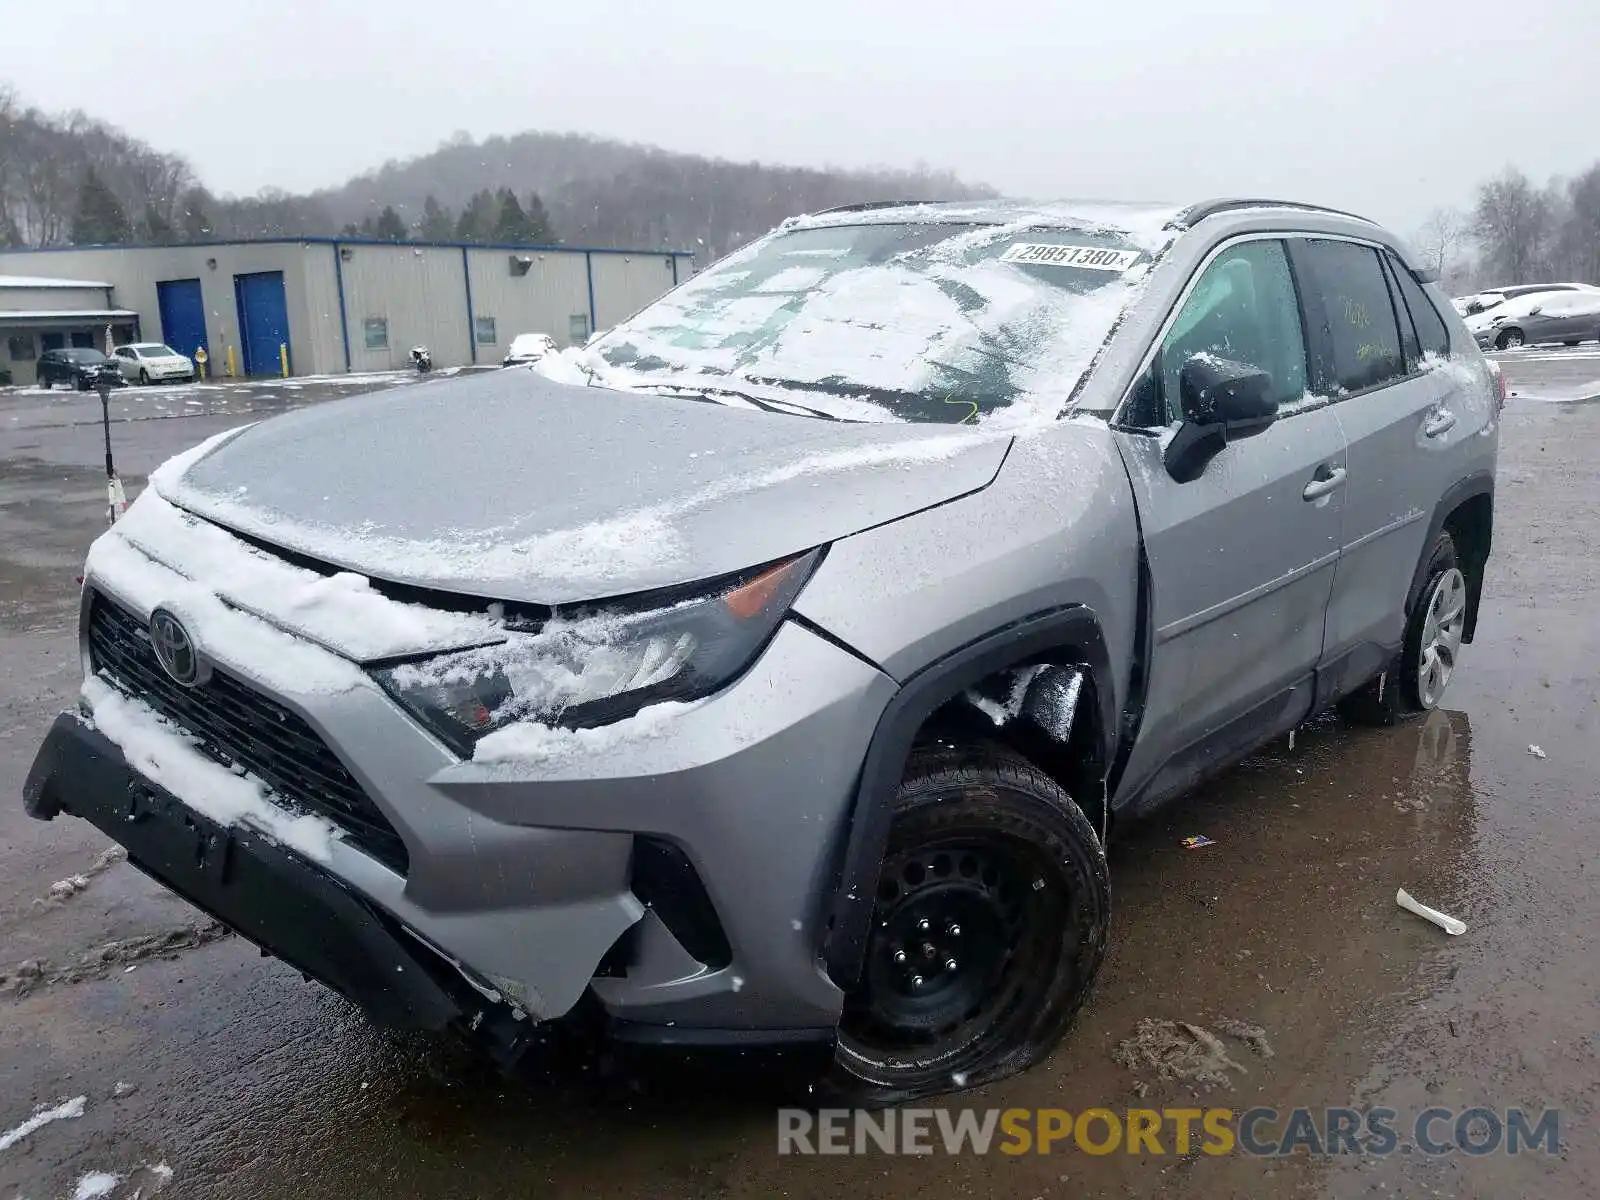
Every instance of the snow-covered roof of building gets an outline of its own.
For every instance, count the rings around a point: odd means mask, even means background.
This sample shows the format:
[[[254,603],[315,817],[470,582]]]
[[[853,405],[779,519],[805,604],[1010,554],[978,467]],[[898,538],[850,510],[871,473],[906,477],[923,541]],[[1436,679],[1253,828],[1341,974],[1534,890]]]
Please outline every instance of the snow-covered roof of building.
[[[101,289],[110,288],[114,285],[105,281],[95,281],[32,276],[0,275],[0,288],[38,289],[47,288],[92,288]]]
[[[138,314],[132,310],[120,309],[91,309],[14,311],[0,308],[0,324],[21,321],[124,319],[136,318]]]

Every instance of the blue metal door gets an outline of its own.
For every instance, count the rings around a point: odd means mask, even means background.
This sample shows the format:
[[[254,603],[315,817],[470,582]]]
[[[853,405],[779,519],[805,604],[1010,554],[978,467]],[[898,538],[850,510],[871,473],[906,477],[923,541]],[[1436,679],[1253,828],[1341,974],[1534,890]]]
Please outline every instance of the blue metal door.
[[[200,348],[205,348],[209,354],[201,280],[191,279],[163,281],[157,282],[158,304],[162,340],[181,354],[192,358]]]
[[[280,346],[288,346],[289,335],[283,272],[263,272],[234,276],[245,375],[277,374],[280,369]]]

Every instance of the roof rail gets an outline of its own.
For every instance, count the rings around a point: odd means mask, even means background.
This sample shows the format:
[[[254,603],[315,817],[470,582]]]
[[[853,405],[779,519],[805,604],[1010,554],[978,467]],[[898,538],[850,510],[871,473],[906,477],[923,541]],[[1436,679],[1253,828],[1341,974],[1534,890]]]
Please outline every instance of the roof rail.
[[[1277,208],[1329,214],[1375,224],[1368,218],[1342,210],[1313,204],[1258,198],[1217,198],[1196,203],[1177,214],[1169,223],[1171,227],[1190,228],[1206,218],[1226,212],[1257,208]]]
[[[884,209],[934,204],[945,202],[926,199],[902,199],[898,200],[883,200],[859,202],[832,207],[809,214],[815,216],[853,212],[861,212]]]

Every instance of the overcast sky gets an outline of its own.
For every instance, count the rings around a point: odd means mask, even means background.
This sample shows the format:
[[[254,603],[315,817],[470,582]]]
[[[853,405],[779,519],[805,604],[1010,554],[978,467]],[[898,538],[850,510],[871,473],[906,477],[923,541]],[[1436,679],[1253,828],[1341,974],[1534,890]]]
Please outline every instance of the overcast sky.
[[[139,5],[66,17],[47,4],[18,4],[6,19],[9,53],[0,69],[30,102],[49,109],[81,108],[190,159],[213,190],[244,194],[269,185],[297,191],[332,184],[390,158],[426,152],[459,129],[479,136],[533,129],[585,132],[718,156],[812,165],[937,164],[1015,195],[1185,200],[1220,194],[1261,194],[1345,206],[1411,232],[1437,204],[1466,204],[1476,183],[1511,161],[1539,181],[1583,168],[1600,156],[1593,115],[1600,110],[1600,4],[1590,0],[1131,0],[1092,4],[1042,0],[807,0],[566,0],[144,0]]]

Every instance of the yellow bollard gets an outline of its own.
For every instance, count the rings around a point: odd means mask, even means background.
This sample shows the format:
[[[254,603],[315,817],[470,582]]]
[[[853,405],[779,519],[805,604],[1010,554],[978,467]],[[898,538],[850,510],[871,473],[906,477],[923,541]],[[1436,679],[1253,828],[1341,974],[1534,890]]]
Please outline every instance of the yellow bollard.
[[[289,363],[288,348],[287,344],[280,343],[280,364],[281,376],[286,378],[289,374]]]
[[[231,345],[226,347],[225,360],[225,372],[228,378],[236,377],[237,374],[235,352],[235,348]]]

